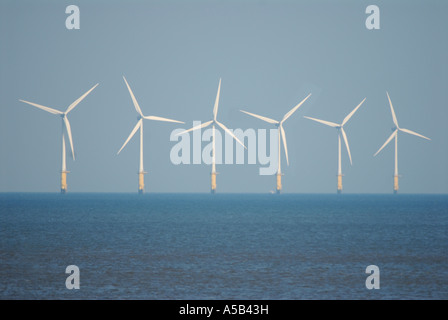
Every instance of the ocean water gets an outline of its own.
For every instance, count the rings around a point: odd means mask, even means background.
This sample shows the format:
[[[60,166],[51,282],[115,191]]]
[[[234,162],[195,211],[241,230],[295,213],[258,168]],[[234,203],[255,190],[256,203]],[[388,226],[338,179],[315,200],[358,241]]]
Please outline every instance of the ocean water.
[[[311,299],[448,299],[448,195],[375,195],[215,194],[52,194],[0,193],[0,299],[191,299],[263,299],[282,300]],[[80,290],[68,290],[64,284],[68,275],[64,271],[69,264],[80,268]],[[380,289],[368,290],[365,285],[367,275],[364,271],[368,265],[377,265],[380,270]]]

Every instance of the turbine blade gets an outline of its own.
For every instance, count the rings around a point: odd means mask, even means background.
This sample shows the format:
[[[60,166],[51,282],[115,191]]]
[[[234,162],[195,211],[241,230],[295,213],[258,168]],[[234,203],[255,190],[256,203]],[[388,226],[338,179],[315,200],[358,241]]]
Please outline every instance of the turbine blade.
[[[306,116],[303,117],[317,122],[318,122],[322,123],[328,126],[335,127],[339,127],[340,125],[336,123],[327,121],[314,118]]]
[[[413,135],[429,140],[431,140],[431,139],[415,132],[408,129],[400,128],[399,129],[399,130]]]
[[[374,155],[375,157],[393,138],[397,135],[398,130],[397,128],[386,141],[381,147]]]
[[[184,122],[176,120],[166,118],[155,116],[147,116],[143,117],[144,119],[151,120],[161,121],[170,122],[181,123],[183,124]]]
[[[142,119],[140,119],[137,123],[136,125],[120,149],[117,154],[119,154],[126,145],[135,134],[140,127],[141,127],[142,123]]]
[[[358,106],[345,117],[341,125],[342,126],[344,126],[353,115],[364,102],[366,99],[365,97]]]
[[[71,127],[68,119],[66,115],[64,118],[63,116],[64,121],[68,136],[72,153],[73,160],[75,160],[75,156],[74,151],[73,142],[72,138]]]
[[[217,94],[215,101],[213,112],[214,120],[216,120],[217,116],[217,114],[219,106],[220,89],[221,85],[221,79],[220,77],[219,84]]]
[[[389,95],[386,91],[389,102],[391,110],[393,121],[395,125],[398,128],[399,127],[398,124],[395,112],[394,113],[394,109]]]
[[[287,146],[286,137],[283,126],[281,124],[280,126],[281,131],[281,136],[282,138],[285,151],[286,158],[287,162],[288,167],[289,166],[288,151]]]
[[[125,82],[131,96],[134,106],[136,110],[140,115],[140,116],[144,117],[144,116],[138,103],[127,81],[125,77],[123,75],[123,78]]]
[[[343,128],[341,126],[341,130],[343,137],[347,150],[349,156],[350,162],[351,166],[352,165],[352,161],[351,154],[349,146],[347,137],[345,132]]]
[[[239,110],[242,112],[252,116],[260,119],[269,123],[276,124],[280,123],[279,122],[279,121],[274,120],[263,116],[257,115],[253,113],[248,112],[243,110]]]
[[[88,91],[79,98],[72,103],[67,109],[65,113],[66,114],[67,114],[77,106],[88,94],[96,88],[99,84],[98,83],[94,86]]]
[[[282,122],[283,122],[289,118],[305,101],[311,96],[311,92],[309,95],[293,108],[287,113],[285,115],[281,121]]]
[[[57,114],[62,115],[63,113],[64,112],[47,107],[31,102],[23,100],[18,100],[20,101],[31,105],[48,112],[53,114]]]
[[[199,125],[193,127],[187,130],[181,132],[177,134],[176,135],[176,136],[179,135],[192,131],[202,128],[206,127],[212,123],[213,123],[213,120],[206,122]]]
[[[239,143],[246,149],[247,149],[245,145],[228,129],[225,125],[217,121],[216,122],[217,124],[230,135]]]

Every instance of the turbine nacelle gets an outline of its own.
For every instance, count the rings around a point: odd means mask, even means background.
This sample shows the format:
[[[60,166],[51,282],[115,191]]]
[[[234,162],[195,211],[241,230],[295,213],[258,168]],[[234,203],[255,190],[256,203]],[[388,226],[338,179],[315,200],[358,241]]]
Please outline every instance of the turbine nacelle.
[[[55,115],[59,115],[60,116],[62,120],[63,126],[66,129],[69,140],[72,153],[73,159],[75,159],[73,144],[72,138],[71,127],[67,117],[67,114],[77,106],[88,94],[98,86],[98,84],[94,86],[80,97],[76,100],[67,108],[65,112],[60,111],[55,109],[44,106],[31,102],[23,100],[18,100],[20,101],[28,104]]]
[[[279,158],[280,156],[280,140],[282,140],[285,151],[286,161],[287,159],[287,164],[289,165],[288,153],[287,148],[286,137],[285,132],[283,128],[283,122],[284,122],[308,99],[311,95],[311,93],[306,97],[298,104],[285,114],[282,120],[280,121],[279,121],[272,119],[259,115],[242,110],[239,110],[242,112],[247,114],[251,116],[262,120],[269,123],[273,124],[278,128],[279,134]],[[279,168],[278,172],[280,173],[280,160],[279,163]]]
[[[364,98],[343,120],[340,124],[324,120],[313,118],[306,116],[304,117],[306,118],[314,121],[337,129],[339,135],[342,135],[342,137],[346,146],[347,152],[350,160],[350,164],[352,164],[352,160],[349,146],[347,136],[344,130],[344,126],[358,109],[359,109],[366,99],[367,98]],[[340,142],[340,138],[339,136],[339,140]]]
[[[143,119],[150,120],[169,122],[184,123],[184,122],[156,116],[144,116],[138,103],[125,77],[123,76],[124,81],[128,89],[130,95],[133,102],[134,107],[137,112],[137,123],[124,143],[120,149],[117,154],[119,154],[138,130],[142,130],[143,124]],[[141,162],[140,168],[143,168],[143,164]],[[142,171],[144,170],[139,170]]]
[[[399,131],[403,132],[420,137],[424,139],[430,140],[431,139],[427,137],[415,132],[408,129],[402,128],[399,127],[396,115],[389,95],[388,92],[386,92],[389,103],[392,116],[392,118],[394,125],[391,129],[393,132],[388,138],[385,142],[374,155],[375,156],[391,141],[395,138],[396,138]]]
[[[192,131],[200,129],[207,127],[211,125],[216,125],[220,127],[234,139],[241,145],[246,149],[248,148],[225,126],[225,125],[217,120],[217,117],[219,105],[220,90],[221,84],[221,78],[220,78],[216,97],[213,110],[213,119],[209,121],[203,123],[199,125],[193,127],[187,130],[185,130],[175,135],[181,135],[186,133]]]

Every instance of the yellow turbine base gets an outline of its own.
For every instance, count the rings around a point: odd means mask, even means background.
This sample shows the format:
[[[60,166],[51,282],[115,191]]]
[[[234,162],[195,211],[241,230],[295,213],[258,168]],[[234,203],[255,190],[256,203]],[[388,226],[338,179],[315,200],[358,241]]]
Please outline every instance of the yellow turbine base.
[[[216,174],[217,173],[213,172],[211,174],[211,192],[214,193],[215,193],[216,189]]]
[[[342,175],[338,175],[338,181],[337,188],[338,192],[341,192],[343,188],[342,183]]]
[[[139,181],[138,190],[139,193],[143,193],[144,191],[144,172],[139,172],[139,176],[138,181]]]
[[[399,178],[396,174],[394,177],[394,193],[397,193],[399,189],[399,181],[398,183],[399,179],[397,178]]]
[[[279,173],[278,172],[276,180],[277,184],[276,191],[277,189],[277,193],[280,193],[282,189],[281,176],[283,175]]]
[[[216,190],[216,173],[212,173],[211,176],[211,188],[212,190]]]
[[[67,189],[67,171],[62,171],[61,174],[61,193],[66,193]]]

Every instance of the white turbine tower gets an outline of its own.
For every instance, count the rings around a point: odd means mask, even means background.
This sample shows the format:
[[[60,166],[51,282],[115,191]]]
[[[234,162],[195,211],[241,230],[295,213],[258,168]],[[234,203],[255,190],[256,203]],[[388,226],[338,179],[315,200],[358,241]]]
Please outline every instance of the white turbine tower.
[[[264,121],[275,125],[278,129],[278,168],[276,176],[277,185],[276,189],[277,193],[280,193],[282,189],[281,178],[282,175],[281,170],[281,139],[283,142],[287,164],[289,165],[288,153],[285,132],[283,128],[283,123],[311,96],[311,92],[309,95],[293,108],[288,112],[286,113],[281,121],[274,120],[269,118],[252,113],[242,110],[239,111],[260,119]]]
[[[398,191],[399,187],[398,180],[399,176],[398,171],[398,144],[397,140],[399,131],[403,132],[423,138],[428,140],[432,140],[431,139],[415,132],[410,130],[399,127],[398,122],[394,110],[389,94],[386,92],[389,101],[394,127],[392,128],[393,132],[390,136],[377,152],[373,155],[375,156],[395,137],[395,158],[394,181],[394,190],[395,195]]]
[[[138,121],[136,125],[133,129],[128,137],[120,149],[117,154],[119,154],[127,144],[137,131],[140,128],[140,154],[138,178],[138,191],[141,195],[144,191],[144,176],[147,172],[144,171],[143,164],[143,119],[159,121],[171,122],[180,123],[184,123],[184,122],[156,116],[144,116],[138,103],[125,77],[123,76],[125,82],[130,94],[135,108],[138,114],[137,119]]]
[[[352,164],[352,160],[348,141],[347,136],[344,130],[344,126],[358,109],[364,102],[366,99],[365,97],[343,120],[341,124],[339,124],[332,122],[318,119],[310,117],[304,116],[306,118],[326,125],[338,129],[338,171],[337,193],[342,193],[342,179],[341,158],[341,134],[343,138],[346,146],[348,155],[350,160],[350,164]]]
[[[74,109],[90,92],[98,86],[97,84],[79,98],[72,103],[64,112],[24,100],[18,100],[31,105],[48,112],[54,114],[59,115],[62,120],[62,159],[61,182],[61,193],[66,193],[67,189],[67,183],[66,174],[70,172],[66,168],[66,150],[64,132],[65,128],[69,139],[73,160],[75,160],[74,150],[72,137],[71,128],[69,121],[67,117],[68,113]]]
[[[220,78],[216,97],[213,112],[213,119],[209,121],[193,127],[176,135],[180,135],[192,131],[204,128],[212,124],[212,140],[213,138],[212,147],[212,161],[211,184],[211,193],[216,193],[216,176],[217,172],[216,172],[215,149],[215,125],[218,125],[220,127],[231,136],[240,144],[247,149],[243,143],[223,124],[217,120],[217,115],[219,106],[219,102],[221,82],[221,78]]]

